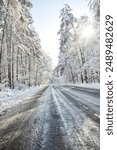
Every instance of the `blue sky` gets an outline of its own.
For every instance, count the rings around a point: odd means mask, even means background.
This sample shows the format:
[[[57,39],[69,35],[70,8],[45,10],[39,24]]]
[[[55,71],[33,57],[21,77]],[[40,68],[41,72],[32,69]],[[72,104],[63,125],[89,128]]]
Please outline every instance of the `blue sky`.
[[[72,12],[77,19],[79,16],[88,14],[89,9],[88,8],[87,4],[87,0],[32,0],[33,7],[31,11],[31,12],[34,22],[33,24],[40,37],[41,41],[42,50],[43,49],[49,54],[52,59],[54,67],[55,66],[57,65],[59,49],[59,36],[57,36],[57,32],[59,31],[60,27],[60,21],[59,17],[60,13],[59,12],[64,6],[64,4],[69,4],[70,6],[73,10]]]

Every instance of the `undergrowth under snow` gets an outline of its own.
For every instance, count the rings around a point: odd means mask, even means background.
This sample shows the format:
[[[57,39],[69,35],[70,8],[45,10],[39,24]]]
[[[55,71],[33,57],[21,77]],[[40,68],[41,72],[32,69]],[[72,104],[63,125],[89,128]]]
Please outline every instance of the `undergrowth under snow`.
[[[17,104],[18,103],[22,102],[22,100],[33,95],[40,90],[43,86],[39,86],[41,87],[37,86],[36,87],[34,86],[30,87],[24,87],[20,89],[21,88],[17,88],[12,90],[12,89],[5,88],[4,87],[0,93],[0,113],[4,110],[8,108]]]

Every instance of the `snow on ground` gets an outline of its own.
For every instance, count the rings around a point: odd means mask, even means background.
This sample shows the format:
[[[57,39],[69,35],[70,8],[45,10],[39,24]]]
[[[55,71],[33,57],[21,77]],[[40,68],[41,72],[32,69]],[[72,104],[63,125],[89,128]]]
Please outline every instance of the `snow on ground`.
[[[94,89],[100,89],[100,84],[98,83],[93,83],[89,84],[75,84],[75,86],[87,88]]]
[[[38,91],[42,89],[45,86],[43,85],[39,87],[38,86],[34,87],[36,86],[28,87],[24,87],[20,89],[19,87],[13,90],[4,88],[2,90],[0,93],[0,113],[4,111],[5,109],[10,108],[10,107],[15,105],[21,102],[22,102],[22,100],[26,99],[33,95]],[[69,86],[73,86],[86,88],[93,89],[98,89],[99,91],[100,87],[100,84],[98,83],[93,83],[91,84],[66,84]]]
[[[84,83],[83,84],[79,83],[81,84],[76,83],[78,84],[69,83],[65,84],[67,83],[62,83],[58,84],[54,84],[56,85],[69,86],[73,87],[71,86],[75,87],[74,86],[83,88],[92,89],[100,90],[100,83],[86,83],[88,84]]]
[[[17,89],[12,90],[7,88],[8,89],[4,88],[0,93],[0,113],[4,111],[6,109],[10,108],[10,107],[15,105],[19,103],[23,100],[28,98],[33,95],[44,87],[45,86],[39,86],[41,87],[37,86],[36,87],[34,86],[30,87],[25,87],[21,89],[15,88]]]
[[[99,91],[100,87],[100,84],[98,83],[92,83],[88,84],[90,83],[86,84],[85,83],[83,84],[67,84],[70,85],[80,87],[92,89],[98,89]]]

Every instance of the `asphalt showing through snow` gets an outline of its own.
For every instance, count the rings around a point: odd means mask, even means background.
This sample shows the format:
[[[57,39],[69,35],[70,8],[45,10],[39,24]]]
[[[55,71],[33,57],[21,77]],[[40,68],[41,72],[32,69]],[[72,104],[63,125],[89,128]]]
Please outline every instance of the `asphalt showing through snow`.
[[[99,109],[99,93],[96,93],[96,97],[94,91],[92,91],[93,94],[89,91],[82,90],[77,88],[57,86],[52,85],[47,87],[46,87],[28,99],[23,101],[16,106],[9,109],[4,114],[0,116],[0,150],[99,150],[100,148],[100,138],[99,140],[100,135],[99,131],[100,126]]]

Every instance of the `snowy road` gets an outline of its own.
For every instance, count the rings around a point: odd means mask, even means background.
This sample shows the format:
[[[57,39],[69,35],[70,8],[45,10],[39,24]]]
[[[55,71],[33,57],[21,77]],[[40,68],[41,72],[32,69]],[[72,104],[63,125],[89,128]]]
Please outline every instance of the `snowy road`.
[[[27,99],[7,110],[4,114],[0,116],[0,150],[99,150],[99,125],[100,121],[99,116],[99,92],[97,91],[89,90],[67,86],[55,86],[51,85],[43,89],[28,99]]]

